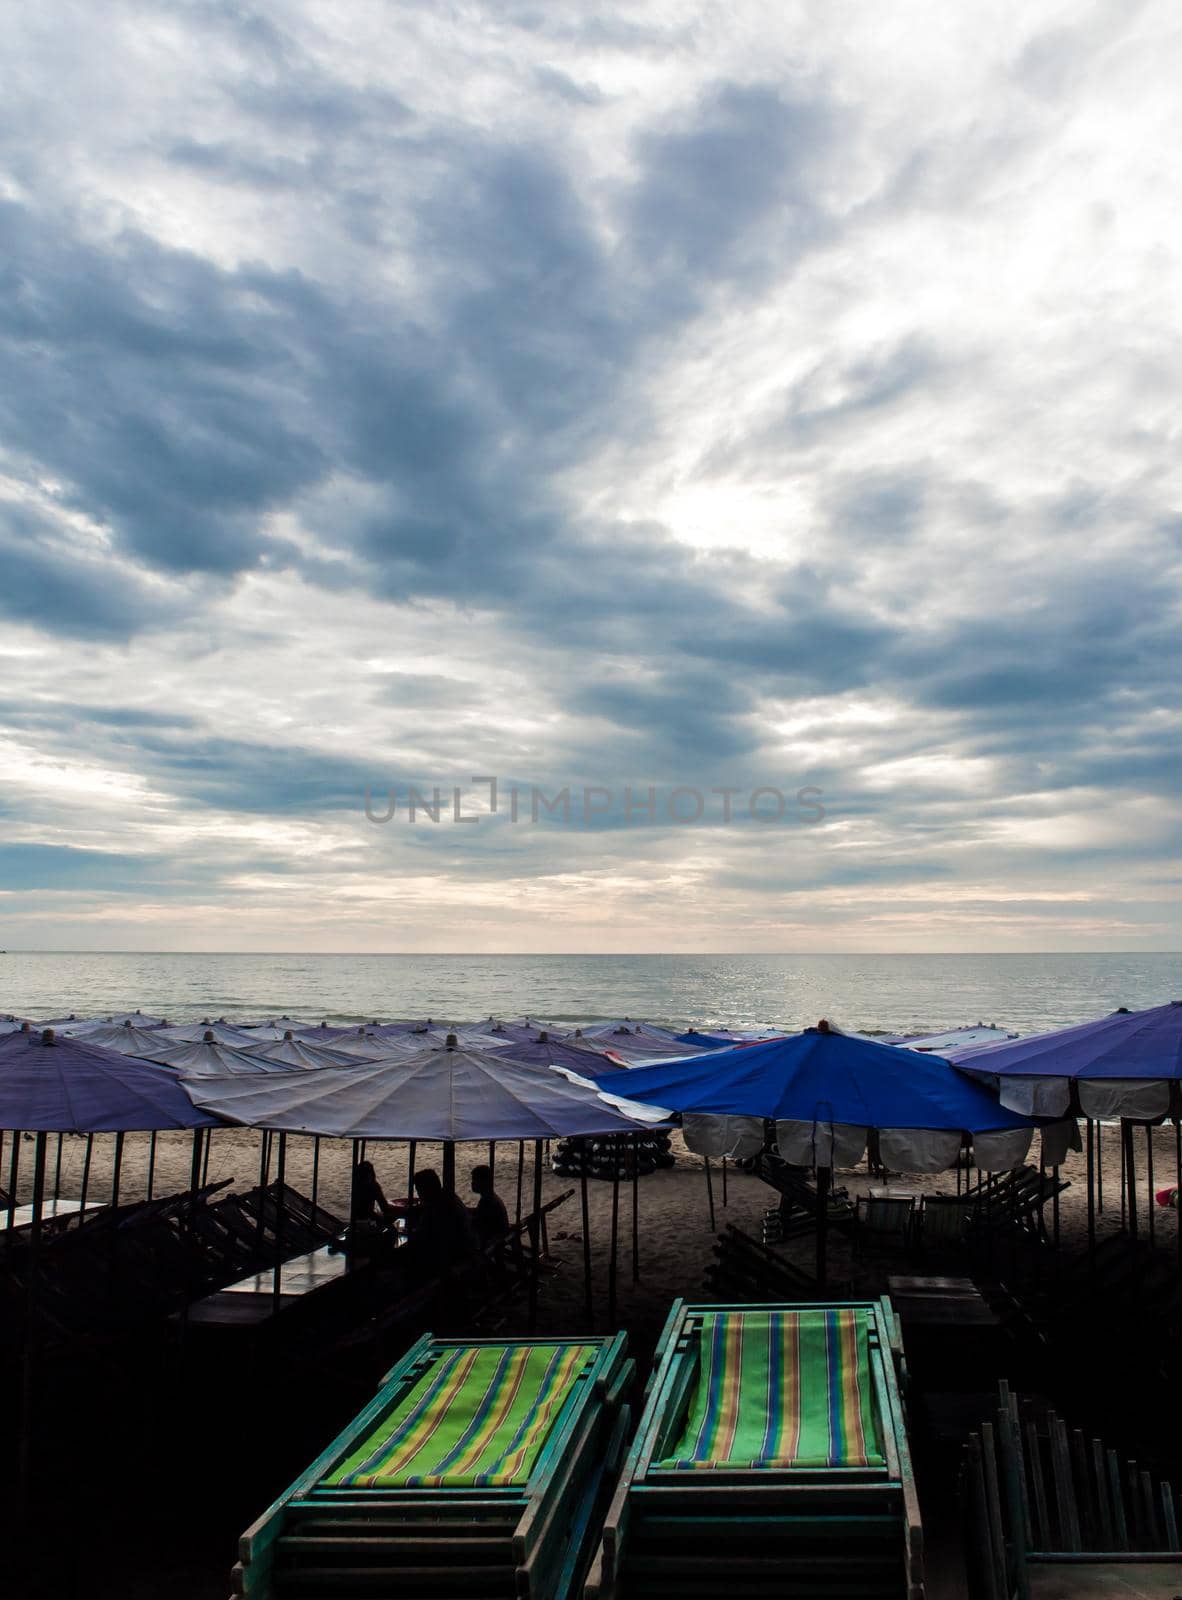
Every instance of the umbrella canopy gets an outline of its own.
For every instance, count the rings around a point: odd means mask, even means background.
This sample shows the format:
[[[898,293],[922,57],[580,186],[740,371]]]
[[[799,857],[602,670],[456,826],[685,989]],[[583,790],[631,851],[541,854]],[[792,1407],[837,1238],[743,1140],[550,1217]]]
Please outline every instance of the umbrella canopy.
[[[306,1035],[302,1041],[317,1048],[327,1048],[344,1055],[352,1063],[365,1060],[389,1060],[396,1057],[419,1053],[424,1049],[423,1036],[389,1036],[380,1038],[367,1031],[352,1031],[335,1039],[329,1044],[321,1046],[318,1040]]]
[[[853,1165],[861,1158],[869,1130],[877,1131],[882,1162],[897,1171],[938,1171],[955,1163],[966,1135],[972,1138],[979,1165],[997,1169],[1021,1163],[1030,1144],[1030,1119],[1005,1108],[985,1089],[973,1084],[942,1058],[914,1053],[838,1033],[822,1024],[784,1038],[718,1051],[692,1059],[632,1069],[614,1094],[686,1113],[728,1118],[775,1119],[779,1152],[790,1162],[811,1165]]]
[[[541,1067],[554,1066],[567,1067],[589,1079],[596,1079],[624,1070],[624,1063],[601,1049],[594,1048],[590,1042],[582,1043],[572,1038],[553,1040],[546,1030],[542,1030],[524,1041],[503,1044],[496,1053],[507,1060],[523,1065]]]
[[[997,1085],[1002,1104],[1037,1115],[1062,1116],[1068,1111],[1074,1091],[1083,1115],[1094,1118],[1117,1117],[1148,1121],[1166,1113],[1182,1079],[1182,1001],[1175,1001],[1134,1013],[1124,1007],[1097,1021],[952,1055],[960,1070]]]
[[[134,1011],[118,1011],[103,1017],[100,1023],[91,1022],[85,1025],[90,1027],[97,1026],[122,1025],[129,1022],[132,1026],[144,1029],[153,1029],[166,1025],[168,1019],[144,1013],[138,1009]],[[82,1024],[73,1024],[73,1029],[82,1026]]]
[[[0,1037],[11,1033],[28,1032],[32,1030],[32,1024],[26,1020],[11,1015],[0,1019]]]
[[[216,1119],[194,1107],[174,1074],[80,1040],[57,1036],[52,1028],[33,1034],[12,1034],[0,1040],[0,1128],[37,1132],[90,1133],[189,1129],[216,1125]]]
[[[535,1041],[544,1030],[552,1040],[563,1038],[568,1030],[563,1030],[529,1018],[502,1020],[490,1016],[487,1021],[479,1025],[480,1029],[484,1034],[502,1042],[522,1043]]]
[[[954,1053],[984,1047],[1016,1038],[1017,1034],[1001,1028],[994,1024],[978,1024],[934,1033],[884,1037],[879,1042],[924,1052],[933,1052],[955,1060]]]
[[[671,1031],[644,1023],[625,1021],[582,1030],[582,1038],[598,1049],[609,1049],[620,1056],[625,1062],[646,1062],[665,1057],[681,1059],[696,1052],[696,1046],[683,1044]]]
[[[130,1022],[117,1023],[107,1023],[91,1028],[76,1036],[81,1042],[113,1050],[125,1055],[152,1059],[154,1051],[166,1046],[171,1042],[165,1038],[161,1029],[139,1027]]]
[[[264,1079],[192,1083],[185,1085],[194,1104],[229,1121],[275,1130],[347,1138],[459,1141],[468,1140],[527,1140],[634,1132],[649,1125],[605,1104],[593,1091],[575,1086],[550,1070],[509,1063],[501,1052],[478,1051],[457,1047],[422,1052],[406,1059],[338,1068],[330,1073],[276,1073]]]
[[[315,1044],[308,1041],[295,1039],[289,1029],[283,1037],[276,1041],[264,1041],[251,1048],[248,1053],[280,1066],[289,1066],[293,1068],[316,1069],[352,1064],[356,1064],[357,1057],[342,1048]]]
[[[289,1035],[302,1033],[302,1025],[285,1016],[256,1023],[245,1023],[238,1025],[254,1040],[260,1042],[278,1041]]]
[[[167,1025],[162,1031],[173,1041],[184,1043],[204,1043],[210,1034],[217,1043],[239,1048],[248,1048],[252,1042],[250,1032],[222,1018],[213,1023],[207,1019],[201,1022],[178,1025]]]
[[[187,1077],[220,1077],[226,1075],[256,1075],[286,1070],[282,1065],[273,1064],[257,1052],[241,1050],[231,1045],[219,1044],[209,1031],[208,1038],[198,1042],[179,1042],[160,1039],[142,1058],[175,1069]]]

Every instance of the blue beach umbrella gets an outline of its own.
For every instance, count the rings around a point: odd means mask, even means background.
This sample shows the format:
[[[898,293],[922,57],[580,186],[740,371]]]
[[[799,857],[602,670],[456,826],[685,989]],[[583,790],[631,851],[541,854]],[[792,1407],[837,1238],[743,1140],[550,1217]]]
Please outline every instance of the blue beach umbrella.
[[[1119,1118],[1130,1231],[1137,1232],[1137,1182],[1131,1123],[1151,1124],[1170,1114],[1177,1120],[1182,1112],[1182,1000],[1135,1012],[1122,1008],[1096,1021],[953,1055],[960,1070],[996,1087],[1004,1105],[1036,1114],[1062,1117],[1075,1105],[1087,1120],[1088,1239],[1094,1243],[1097,1191],[1101,1184],[1101,1148],[1092,1122]],[[1147,1128],[1147,1184],[1152,1192],[1152,1137]],[[1182,1144],[1176,1145],[1177,1186],[1182,1190]],[[1148,1213],[1151,1239],[1154,1231],[1152,1193]],[[1182,1260],[1182,1229],[1177,1244]]]
[[[960,1075],[947,1061],[840,1034],[824,1023],[788,1037],[630,1070],[616,1094],[626,1088],[628,1099],[669,1109],[703,1122],[690,1126],[685,1139],[708,1153],[712,1119],[727,1118],[726,1139],[742,1138],[744,1120],[750,1137],[762,1143],[762,1121],[775,1120],[777,1149],[789,1164],[814,1166],[818,1172],[817,1278],[825,1281],[827,1193],[832,1167],[859,1162],[871,1131],[877,1132],[881,1162],[901,1172],[939,1171],[956,1164],[966,1139],[972,1142],[978,1166],[999,1170],[1022,1164],[1033,1133],[1030,1120],[1002,1107],[994,1095]]]
[[[0,1040],[0,1128],[40,1132],[83,1133],[149,1131],[204,1128],[216,1125],[216,1119],[194,1107],[174,1073],[77,1039],[59,1037],[49,1029],[32,1034],[12,1034]]]
[[[979,1164],[997,1169],[1022,1163],[1033,1127],[1029,1118],[1002,1106],[994,1094],[966,1078],[941,1057],[919,1054],[838,1033],[823,1023],[786,1037],[630,1070],[614,1094],[686,1114],[775,1120],[780,1151],[790,1162],[817,1166],[852,1165],[861,1157],[869,1130],[878,1132],[882,1163],[900,1171],[938,1171],[955,1164],[965,1138],[973,1140]]]

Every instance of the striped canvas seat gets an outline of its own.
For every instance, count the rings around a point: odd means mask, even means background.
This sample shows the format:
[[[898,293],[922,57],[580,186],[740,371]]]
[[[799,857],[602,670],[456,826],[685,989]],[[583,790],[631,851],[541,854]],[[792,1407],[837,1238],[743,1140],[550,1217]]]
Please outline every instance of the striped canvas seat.
[[[831,1308],[814,1310],[706,1312],[702,1315],[697,1386],[690,1397],[683,1434],[655,1467],[676,1470],[796,1467],[805,1468],[879,1468],[885,1463],[872,1388],[868,1341],[868,1312],[861,1308]]]
[[[576,1382],[600,1352],[599,1344],[505,1344],[447,1349],[324,1481],[331,1488],[377,1488],[508,1487],[523,1484]]]

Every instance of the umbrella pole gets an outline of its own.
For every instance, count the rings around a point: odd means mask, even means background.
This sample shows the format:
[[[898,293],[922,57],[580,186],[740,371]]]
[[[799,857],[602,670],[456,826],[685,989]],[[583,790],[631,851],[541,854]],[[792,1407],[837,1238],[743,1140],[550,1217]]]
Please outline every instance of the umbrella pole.
[[[268,1136],[266,1130],[262,1130],[260,1139],[259,1201],[256,1234],[256,1253],[261,1260],[263,1252],[265,1213],[264,1201],[269,1174],[269,1159]],[[199,1162],[199,1149],[194,1159]]]
[[[1096,1210],[1094,1184],[1095,1160],[1095,1131],[1093,1122],[1089,1117],[1086,1121],[1086,1169],[1087,1191],[1087,1223],[1089,1264],[1094,1269],[1094,1260],[1096,1237]]]
[[[57,1132],[53,1196],[55,1200],[60,1197],[63,1150],[63,1132]]]
[[[442,1152],[442,1180],[445,1191],[454,1195],[456,1190],[455,1141],[446,1139],[443,1143]]]
[[[1059,1180],[1059,1168],[1056,1164],[1052,1169],[1053,1194],[1052,1199],[1052,1233],[1054,1249],[1058,1251],[1060,1243],[1060,1209]]]
[[[147,1180],[147,1200],[153,1199],[155,1169],[157,1149],[157,1133],[154,1129],[150,1135],[148,1157]]]
[[[120,1189],[122,1161],[125,1136],[124,1132],[120,1131],[116,1134],[113,1163],[111,1199],[110,1203],[113,1209],[118,1206]]]
[[[1127,1185],[1125,1125],[1123,1119],[1119,1123],[1120,1175],[1121,1225],[1123,1231],[1127,1226]]]
[[[728,1209],[728,1163],[727,1158],[724,1154],[721,1160],[722,1196],[722,1205],[724,1209]]]
[[[818,1167],[817,1172],[817,1187],[818,1203],[816,1249],[816,1273],[818,1286],[825,1286],[827,1276],[828,1193],[830,1185],[831,1169],[827,1167]]]
[[[495,1163],[496,1141],[490,1141],[488,1147],[488,1164],[490,1172],[490,1181],[495,1188]]]
[[[319,1178],[320,1150],[320,1135],[313,1135],[312,1171],[311,1178],[311,1203],[313,1208],[317,1206]]]
[[[1096,1175],[1097,1197],[1096,1206],[1097,1214],[1102,1215],[1104,1210],[1102,1149],[1101,1126],[1098,1120],[1095,1125],[1096,1131]]]
[[[535,1181],[536,1195],[540,1204],[541,1190],[541,1184],[538,1174],[539,1168],[544,1171],[549,1152],[549,1141],[535,1141],[534,1161],[535,1169]],[[540,1212],[540,1224],[543,1253],[549,1256],[548,1220],[545,1213]]]
[[[1153,1135],[1153,1124],[1146,1124],[1147,1222],[1149,1243],[1153,1245],[1155,1240],[1154,1192]]]
[[[206,1129],[203,1139],[204,1151],[201,1180],[203,1186],[207,1183],[211,1144],[212,1129]]]
[[[20,1431],[18,1445],[18,1517],[23,1517],[29,1506],[32,1462],[34,1365],[37,1341],[37,1322],[40,1267],[39,1261],[46,1167],[46,1132],[37,1132],[35,1145],[32,1202],[32,1220],[29,1237],[24,1338],[22,1356]]]
[[[1136,1189],[1136,1166],[1132,1123],[1122,1118],[1122,1141],[1125,1148],[1125,1164],[1127,1193],[1128,1225],[1130,1234],[1135,1240],[1138,1234],[1137,1194]]]
[[[530,1220],[530,1231],[532,1254],[531,1273],[529,1291],[529,1330],[532,1334],[536,1328],[539,1288],[540,1258],[542,1243],[541,1217],[542,1195],[542,1140],[536,1140],[534,1151],[533,1211]]]
[[[711,1166],[709,1156],[704,1156],[704,1170],[708,1202],[709,1220],[710,1230],[712,1234],[716,1231],[716,1224]]]
[[[94,1142],[94,1136],[91,1132],[87,1137],[81,1182],[80,1203],[80,1211],[85,1211],[88,1193]]]
[[[8,1184],[9,1199],[7,1221],[7,1227],[10,1231],[15,1226],[15,1213],[17,1202],[17,1184],[19,1175],[21,1134],[19,1130],[13,1130],[9,1169]]]
[[[593,1327],[592,1261],[591,1255],[586,1140],[580,1140],[580,1195],[583,1237],[583,1265],[586,1331],[590,1333]]]
[[[634,1284],[640,1282],[639,1224],[638,1215],[639,1177],[639,1135],[631,1135],[633,1158],[632,1187],[632,1276]]]
[[[614,1329],[616,1320],[616,1301],[618,1254],[619,1184],[620,1169],[618,1136],[613,1136],[613,1169],[611,1215],[611,1247],[609,1261],[608,1284],[608,1319],[609,1329]]]
[[[281,1284],[281,1270],[283,1258],[283,1227],[285,1212],[285,1195],[286,1133],[281,1131],[278,1136],[277,1181],[277,1204],[275,1230],[275,1251],[273,1287],[272,1316],[276,1315],[280,1308]]]
[[[417,1141],[413,1139],[409,1141],[408,1158],[407,1201],[408,1208],[414,1200],[414,1184],[416,1165]]]
[[[522,1218],[523,1185],[525,1158],[525,1148],[524,1141],[519,1141],[519,1154],[516,1193],[516,1220],[519,1225]]]

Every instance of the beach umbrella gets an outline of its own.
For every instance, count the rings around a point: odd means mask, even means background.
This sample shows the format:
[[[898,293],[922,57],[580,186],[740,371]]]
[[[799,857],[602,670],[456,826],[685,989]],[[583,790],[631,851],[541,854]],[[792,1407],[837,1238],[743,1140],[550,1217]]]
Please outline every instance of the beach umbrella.
[[[795,1164],[851,1165],[861,1158],[869,1131],[878,1132],[882,1164],[903,1171],[938,1171],[955,1164],[965,1136],[987,1147],[993,1169],[1020,1164],[1030,1141],[1031,1119],[1002,1106],[995,1095],[969,1081],[942,1058],[910,1052],[837,1033],[824,1023],[793,1035],[682,1060],[631,1069],[616,1095],[686,1113],[775,1120],[780,1153]]]
[[[215,1042],[237,1048],[249,1048],[252,1041],[248,1031],[221,1018],[212,1022],[208,1019],[198,1023],[168,1025],[160,1031],[173,1041],[183,1043],[206,1043],[210,1034]]]
[[[968,1080],[943,1059],[840,1034],[823,1022],[798,1034],[679,1061],[632,1069],[624,1080],[628,1098],[697,1117],[747,1118],[752,1135],[761,1120],[775,1121],[778,1152],[789,1164],[813,1166],[819,1173],[818,1277],[823,1279],[825,1200],[831,1168],[856,1164],[863,1155],[870,1132],[876,1132],[882,1165],[906,1172],[939,1171],[957,1164],[965,1140],[971,1140],[978,1166],[993,1170],[1020,1166],[1030,1145],[1032,1125],[1028,1118],[1001,1106],[995,1095]],[[694,1135],[693,1126],[684,1135],[689,1146]]]
[[[0,1038],[10,1033],[28,1032],[32,1030],[33,1024],[25,1019],[18,1018],[12,1014],[0,1019]]]
[[[266,1059],[262,1054],[218,1042],[211,1030],[207,1030],[206,1037],[198,1042],[175,1041],[160,1038],[141,1059],[174,1069],[185,1076],[199,1078],[250,1075],[258,1076],[293,1069]]]
[[[305,1036],[302,1042],[321,1048],[327,1048],[345,1055],[353,1063],[365,1060],[385,1060],[419,1053],[424,1047],[423,1036],[390,1036],[379,1038],[368,1032],[354,1031],[341,1036],[322,1046],[310,1036]]]
[[[1071,1108],[1073,1090],[1084,1116],[1149,1120],[1166,1114],[1182,1077],[1182,1003],[1182,999],[1133,1013],[1124,1007],[1098,1020],[1055,1031],[956,1052],[952,1058],[962,1071],[996,1083],[1003,1104],[1038,1115],[1063,1116]]]
[[[153,1029],[166,1025],[167,1019],[153,1015],[144,1013],[138,1009],[134,1011],[119,1011],[106,1015],[99,1022],[93,1019],[86,1024],[74,1024],[74,1029],[84,1026],[88,1027],[120,1025],[127,1024],[143,1029]]]
[[[569,1068],[577,1075],[593,1080],[623,1071],[625,1063],[606,1050],[572,1037],[555,1039],[544,1029],[525,1040],[507,1043],[498,1048],[497,1054],[518,1064],[539,1067],[557,1066]]]
[[[466,1049],[459,1044],[399,1059],[345,1066],[324,1073],[274,1072],[249,1082],[241,1078],[185,1083],[194,1104],[232,1122],[274,1130],[355,1139],[437,1141],[550,1139],[632,1132],[650,1124],[604,1103],[595,1092],[579,1087],[548,1070],[508,1061],[502,1052]]]
[[[993,1024],[978,1024],[931,1033],[883,1037],[879,1042],[922,1052],[932,1052],[956,1060],[956,1053],[975,1049],[1017,1038],[1017,1034]]]
[[[246,1053],[279,1066],[307,1069],[318,1069],[335,1067],[356,1063],[357,1058],[342,1048],[316,1044],[295,1038],[289,1028],[282,1038],[276,1041],[265,1041],[256,1046],[252,1046]]]
[[[676,1036],[676,1042],[706,1050],[720,1048],[744,1042],[746,1036],[724,1030],[700,1031],[696,1029],[691,1029]]]
[[[490,1017],[480,1027],[482,1032],[501,1042],[526,1042],[535,1041],[540,1033],[545,1031],[552,1040],[561,1039],[572,1030],[559,1028],[527,1017],[505,1020]]]
[[[285,1016],[257,1023],[241,1023],[237,1025],[254,1040],[261,1042],[278,1041],[289,1035],[302,1032],[302,1025]]]
[[[10,1035],[0,1040],[0,1128],[44,1132],[87,1133],[205,1128],[216,1125],[216,1118],[195,1107],[173,1073],[83,1041],[59,1036],[51,1028],[35,1033]]]
[[[1182,1107],[1182,1001],[1177,1000],[1136,1012],[1123,1007],[1102,1018],[1079,1025],[953,1054],[960,1070],[997,1087],[1002,1104],[1040,1116],[1061,1117],[1076,1107],[1087,1120],[1087,1157],[1089,1241],[1094,1244],[1095,1178],[1098,1171],[1099,1147],[1094,1138],[1093,1122],[1119,1118],[1127,1200],[1131,1232],[1137,1229],[1136,1176],[1131,1123],[1154,1123],[1172,1112],[1177,1125]],[[1152,1201],[1152,1136],[1147,1126],[1150,1237],[1154,1228]],[[1177,1183],[1182,1187],[1182,1137],[1176,1130]],[[1182,1257],[1182,1228],[1177,1245]]]
[[[596,1026],[582,1030],[582,1038],[597,1047],[610,1049],[627,1063],[646,1061],[667,1057],[680,1060],[697,1051],[696,1046],[683,1044],[670,1030],[628,1020],[623,1022]]]
[[[112,1050],[127,1056],[146,1057],[154,1047],[158,1048],[168,1042],[162,1036],[162,1030],[157,1027],[140,1027],[131,1022],[104,1023],[72,1036],[85,1043]]]
[[[542,1147],[546,1139],[631,1134],[651,1125],[604,1103],[593,1090],[571,1083],[546,1067],[526,1066],[507,1060],[502,1052],[465,1048],[454,1040],[441,1050],[428,1049],[406,1058],[339,1068],[330,1072],[278,1074],[251,1082],[238,1078],[185,1084],[194,1104],[232,1122],[273,1131],[366,1140],[441,1141],[444,1145],[444,1183],[454,1186],[454,1143],[464,1141],[534,1142],[534,1230],[540,1221]],[[531,1278],[531,1323],[536,1297],[536,1277]],[[613,1275],[617,1236],[613,1225],[612,1240]],[[533,1258],[536,1270],[539,1249],[535,1236]],[[585,1260],[591,1245],[584,1234]]]

